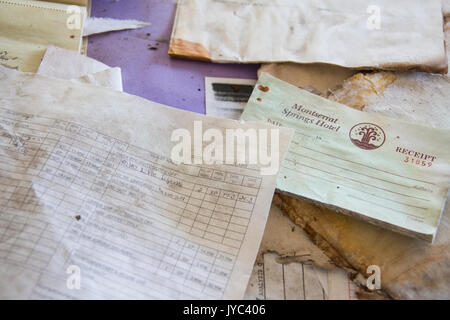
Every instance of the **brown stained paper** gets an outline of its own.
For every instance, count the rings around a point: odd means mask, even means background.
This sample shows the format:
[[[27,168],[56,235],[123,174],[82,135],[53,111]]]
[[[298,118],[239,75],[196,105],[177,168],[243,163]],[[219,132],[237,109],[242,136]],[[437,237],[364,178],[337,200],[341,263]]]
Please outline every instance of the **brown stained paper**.
[[[169,56],[221,62],[237,62],[248,63],[271,62],[324,63],[353,68],[400,70],[417,69],[429,72],[447,73],[447,59],[445,54],[442,15],[442,6],[440,0],[425,1],[411,0],[390,1],[386,0],[367,1],[355,0],[336,1],[330,0],[309,0],[305,1],[289,0],[248,0],[244,1],[228,0],[179,0],[169,51]],[[380,26],[371,24],[371,13],[374,7],[380,9]]]
[[[0,68],[2,83],[0,90],[1,143],[0,148],[0,180],[2,213],[0,220],[0,298],[95,299],[101,298],[136,299],[150,298],[239,299],[243,297],[263,233],[276,181],[276,175],[261,175],[260,166],[176,164],[171,161],[171,151],[175,144],[170,139],[174,130],[184,128],[192,134],[195,121],[202,121],[203,129],[214,128],[220,130],[239,128],[270,129],[264,125],[246,125],[235,121],[212,118],[167,107],[110,89]],[[290,130],[280,130],[280,155],[281,161],[292,135]],[[78,267],[81,272],[79,291],[72,279]]]
[[[446,75],[440,75],[415,72],[377,72],[375,73],[359,73],[351,77],[332,90],[328,92],[327,96],[330,100],[337,101],[351,107],[371,113],[377,113],[382,114],[416,123],[431,125],[436,128],[449,129],[450,112],[446,106],[450,98],[450,78]],[[444,30],[446,35],[447,53],[450,53],[450,21],[446,17]],[[293,69],[291,76],[296,73]]]
[[[318,246],[338,265],[347,269],[351,268],[367,277],[366,268],[371,265],[377,265],[381,267],[382,292],[393,298],[402,299],[448,299],[450,295],[450,275],[448,266],[450,262],[450,208],[448,204],[441,218],[439,230],[435,242],[432,246],[377,227],[310,203],[283,195],[275,196],[275,203],[284,210],[297,225],[302,226]],[[448,107],[450,84],[448,76],[417,73],[393,73],[380,72],[371,74],[358,74],[346,81],[340,89],[335,89],[329,98],[356,109],[444,129],[450,129]]]
[[[350,280],[345,271],[336,267],[320,249],[312,243],[305,232],[297,226],[276,206],[272,205],[256,262],[245,295],[245,299],[256,300],[274,299],[279,300],[314,300],[318,299],[337,300],[347,300],[356,299],[356,285]]]
[[[446,16],[450,14],[450,1],[448,0],[442,0],[443,12],[444,16]]]
[[[239,120],[242,113],[253,90],[256,80],[250,79],[217,78],[209,77],[205,77],[205,114],[214,117]]]

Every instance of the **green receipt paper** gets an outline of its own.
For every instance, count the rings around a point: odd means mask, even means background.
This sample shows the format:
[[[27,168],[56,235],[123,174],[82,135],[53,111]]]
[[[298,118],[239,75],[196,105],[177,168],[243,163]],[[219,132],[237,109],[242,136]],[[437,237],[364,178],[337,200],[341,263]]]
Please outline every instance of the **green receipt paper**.
[[[263,73],[256,86],[241,119],[248,121],[262,121],[276,126],[295,128],[295,134],[281,169],[276,186],[280,192],[308,199],[397,232],[432,242],[434,240],[447,197],[450,178],[450,131],[421,126],[355,110],[344,105],[330,101]]]

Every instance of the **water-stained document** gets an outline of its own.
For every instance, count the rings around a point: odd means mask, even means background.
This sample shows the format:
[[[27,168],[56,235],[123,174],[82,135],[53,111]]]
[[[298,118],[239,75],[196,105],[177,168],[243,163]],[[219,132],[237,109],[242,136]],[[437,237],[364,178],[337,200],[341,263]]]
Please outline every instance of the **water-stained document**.
[[[191,133],[195,121],[201,121],[204,129],[246,129],[251,127],[235,121],[211,118],[170,108],[110,89],[20,72],[0,67],[0,190],[0,298],[65,299],[79,298],[92,299],[106,298],[131,299],[187,298],[198,299],[242,298],[250,276],[264,229],[276,181],[276,175],[262,175],[258,165],[230,165],[176,164],[171,157],[172,148],[171,135],[174,130],[184,128]],[[280,130],[280,158],[285,152],[293,131]],[[252,124],[252,129],[270,129],[264,125]]]
[[[392,230],[429,241],[434,239],[446,201],[450,182],[450,131],[442,130],[404,122],[356,110],[320,97],[282,81],[264,72],[260,77],[252,96],[242,115],[242,119],[270,123],[276,126],[295,128],[296,131],[278,179],[277,188],[282,192],[313,200]]]
[[[44,55],[47,46],[52,45],[77,52],[81,52],[82,46],[82,33],[84,20],[87,14],[85,7],[44,1],[14,0],[0,0],[0,65],[17,70],[28,72],[36,72]]]

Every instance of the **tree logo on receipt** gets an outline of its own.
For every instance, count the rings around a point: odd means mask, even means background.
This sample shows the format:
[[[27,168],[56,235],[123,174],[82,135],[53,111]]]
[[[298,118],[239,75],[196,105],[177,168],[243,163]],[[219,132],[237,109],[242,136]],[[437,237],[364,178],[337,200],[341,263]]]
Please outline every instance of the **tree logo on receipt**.
[[[371,150],[376,149],[380,147],[384,144],[386,138],[385,134],[383,130],[380,126],[370,123],[359,123],[351,128],[349,135],[350,139],[354,145],[362,149],[367,150]]]

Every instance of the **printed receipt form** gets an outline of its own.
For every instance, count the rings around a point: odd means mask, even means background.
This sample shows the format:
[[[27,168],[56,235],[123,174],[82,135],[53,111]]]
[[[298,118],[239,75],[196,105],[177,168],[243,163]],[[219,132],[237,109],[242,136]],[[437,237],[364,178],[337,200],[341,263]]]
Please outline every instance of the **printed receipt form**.
[[[36,75],[26,74],[0,67],[0,74],[3,84],[0,88],[0,206],[0,298],[88,299],[111,298],[239,299],[243,297],[263,233],[276,181],[276,175],[261,175],[259,166],[225,165],[175,165],[169,158],[174,143],[170,142],[171,133],[178,128],[192,129],[194,120],[201,120],[204,128],[241,128],[245,130],[251,126],[232,121],[215,119],[166,107],[143,99],[104,88]],[[285,154],[293,131],[282,129],[280,133],[280,159]],[[252,124],[252,128],[268,129],[266,125]]]
[[[450,175],[450,153],[448,149],[450,142],[450,131],[437,129],[404,122],[356,110],[313,94],[282,81],[266,73],[262,73],[250,99],[242,115],[242,119],[249,121],[258,121],[284,127],[296,128],[295,134],[278,178],[277,189],[285,193],[316,201],[348,214],[353,215],[389,229],[432,242],[436,234],[449,189]]]

